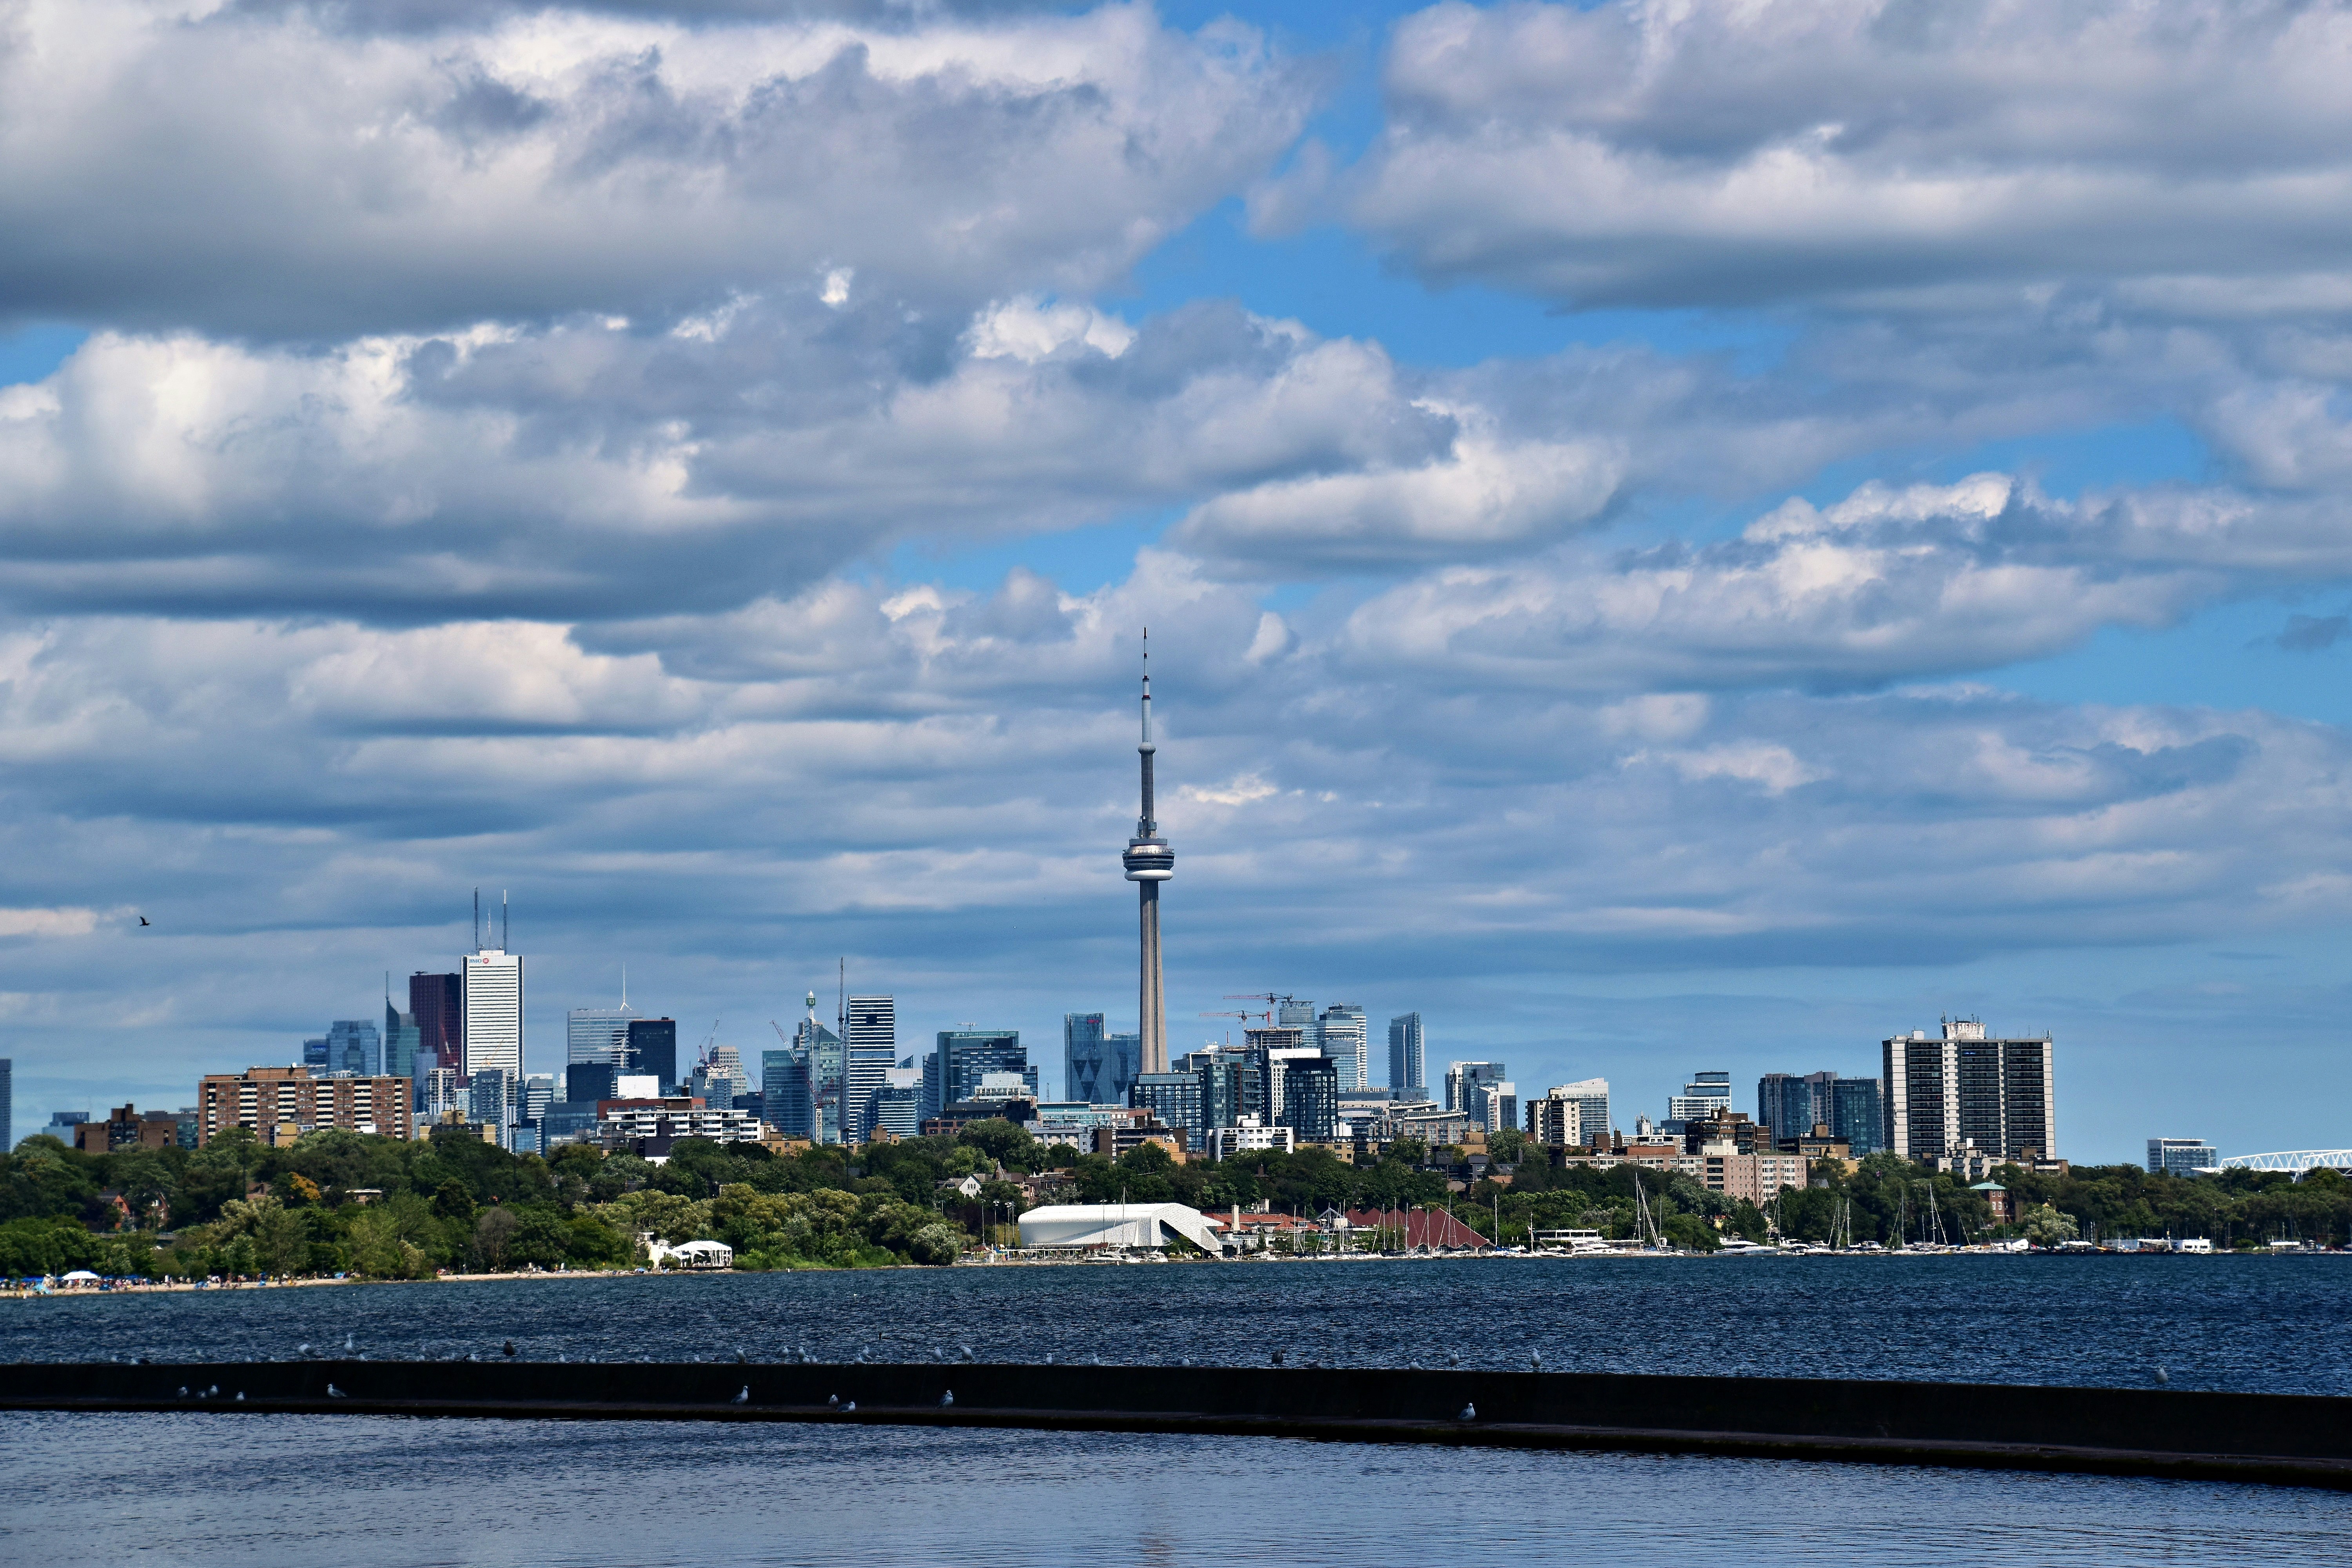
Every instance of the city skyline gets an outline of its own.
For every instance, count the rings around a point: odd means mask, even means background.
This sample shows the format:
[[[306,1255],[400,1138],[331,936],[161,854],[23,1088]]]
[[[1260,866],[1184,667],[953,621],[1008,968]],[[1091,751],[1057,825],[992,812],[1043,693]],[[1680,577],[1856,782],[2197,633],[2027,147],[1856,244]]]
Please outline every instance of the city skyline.
[[[1928,37],[1843,7],[1683,6],[663,7],[334,6],[26,14],[16,60],[82,59],[0,96],[13,260],[0,310],[0,1040],[28,1106],[161,1094],[360,1016],[382,971],[454,967],[450,889],[512,888],[531,997],[592,999],[622,961],[697,1043],[718,1017],[744,1051],[840,958],[903,998],[909,1031],[978,1018],[1034,1038],[1139,991],[1136,900],[1104,872],[1134,822],[1134,643],[1148,623],[1167,686],[1153,814],[1184,861],[1161,932],[1170,1023],[1267,985],[1427,1016],[1432,1057],[1507,1059],[1519,1084],[1674,1079],[1693,1039],[1732,1073],[1869,1071],[1874,1042],[1953,1013],[2063,1040],[2067,1146],[2124,1159],[2161,1131],[2245,1148],[2340,1145],[2352,919],[2352,569],[2337,98],[2306,73],[2351,25],[2330,7],[2244,7],[2229,26],[2169,27],[2160,8],[1962,8]],[[546,1063],[562,1014],[531,1005],[524,1057]],[[2232,128],[2190,141],[2176,102]]]

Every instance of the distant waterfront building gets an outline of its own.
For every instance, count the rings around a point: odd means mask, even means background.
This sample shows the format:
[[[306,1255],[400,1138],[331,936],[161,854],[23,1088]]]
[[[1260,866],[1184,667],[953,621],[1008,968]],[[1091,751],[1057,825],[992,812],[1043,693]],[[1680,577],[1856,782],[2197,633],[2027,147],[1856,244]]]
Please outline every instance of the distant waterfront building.
[[[1282,1104],[1276,1123],[1292,1128],[1300,1141],[1329,1142],[1336,1135],[1339,1115],[1339,1064],[1319,1052],[1288,1060],[1281,1074]]]
[[[1017,1029],[954,1029],[937,1032],[937,1054],[940,1063],[940,1089],[944,1105],[971,1100],[985,1074],[1008,1072],[1019,1075],[1034,1099],[1038,1085],[1037,1071],[1030,1065]]]
[[[1885,1097],[1882,1080],[1875,1078],[1840,1078],[1833,1086],[1832,1128],[1834,1138],[1847,1145],[1851,1158],[1859,1159],[1885,1148]]]
[[[1427,1089],[1424,1039],[1422,1016],[1416,1011],[1393,1017],[1389,1022],[1389,1085],[1393,1091]]]
[[[637,1011],[624,1002],[619,1007],[572,1008],[566,1013],[566,1065],[602,1063],[612,1067],[617,1072],[629,1070],[629,1035],[631,1024],[640,1016]]]
[[[677,1068],[677,1025],[673,1018],[636,1018],[627,1025],[626,1059],[622,1071],[626,1076],[650,1076],[657,1079],[665,1090],[682,1083]]]
[[[256,1067],[240,1075],[205,1075],[199,1083],[197,1139],[200,1146],[232,1125],[248,1128],[263,1143],[277,1147],[320,1128],[333,1127],[406,1140],[412,1135],[408,1081],[385,1077],[319,1079],[301,1067]]]
[[[1265,1126],[1256,1115],[1249,1115],[1238,1125],[1208,1130],[1205,1154],[1211,1161],[1220,1161],[1250,1152],[1291,1152],[1296,1147],[1296,1130],[1286,1126]]]
[[[1335,1059],[1340,1092],[1354,1092],[1365,1088],[1368,1080],[1368,1020],[1362,1006],[1344,1003],[1328,1005],[1317,1020],[1318,1041],[1326,1055]]]
[[[413,1014],[398,1011],[388,996],[385,1003],[383,1069],[385,1076],[414,1079],[417,1077],[417,1059],[420,1053],[421,1032]]]
[[[1562,1092],[1565,1086],[1557,1086],[1543,1096],[1527,1101],[1525,1131],[1537,1142],[1549,1146],[1563,1147],[1586,1146],[1588,1142],[1583,1132],[1581,1115],[1582,1100]]]
[[[2053,1047],[2050,1037],[1989,1037],[1980,1019],[1946,1019],[1934,1038],[1921,1029],[1883,1040],[1886,1148],[1908,1160],[1934,1159],[1967,1146],[1996,1160],[2021,1160],[2030,1152],[2055,1159]]]
[[[472,1123],[491,1129],[499,1147],[509,1148],[507,1129],[519,1117],[520,1080],[497,1068],[480,1068],[468,1076],[467,1120]]]
[[[338,1020],[331,1023],[326,1042],[327,1071],[331,1075],[378,1077],[381,1064],[380,1035],[374,1024],[367,1020]]]
[[[1476,1111],[1483,1108],[1477,1103],[1480,1088],[1503,1082],[1508,1077],[1507,1065],[1499,1062],[1455,1061],[1448,1064],[1444,1079],[1444,1110],[1457,1111]]]
[[[1589,1147],[1612,1139],[1613,1131],[1610,1084],[1605,1079],[1594,1078],[1549,1088],[1546,1097],[1573,1101],[1578,1106],[1579,1144]]]
[[[1693,1121],[1709,1120],[1728,1110],[1732,1098],[1731,1077],[1729,1071],[1702,1071],[1693,1075],[1681,1094],[1669,1097],[1666,1131],[1681,1133],[1683,1123]]]
[[[874,1128],[877,1099],[898,1058],[894,995],[877,994],[849,997],[846,1002],[843,1102],[845,1140],[856,1144],[869,1141]]]
[[[1201,1076],[1194,1071],[1140,1074],[1130,1088],[1130,1107],[1148,1110],[1161,1124],[1183,1132],[1187,1152],[1196,1153],[1204,1148],[1207,1128]]]
[[[2152,1138],[2147,1141],[2147,1167],[2151,1173],[2160,1173],[2185,1177],[2220,1165],[2221,1157],[2217,1147],[2200,1139]]]
[[[1065,1074],[1062,1088],[1065,1099],[1098,1104],[1123,1105],[1140,1068],[1139,1035],[1107,1033],[1103,1013],[1073,1013],[1065,1015]]]
[[[483,1070],[497,1070],[517,1079],[521,1074],[524,985],[522,956],[499,948],[485,948],[462,959],[464,1021],[463,1026],[464,1069],[469,1078]]]
[[[814,1084],[808,1050],[797,1044],[762,1051],[761,1088],[764,1121],[782,1135],[815,1141],[815,1128]]]
[[[919,1068],[892,1067],[887,1071],[884,1083],[875,1095],[874,1131],[902,1138],[911,1138],[919,1134],[920,1120],[921,1073]]]
[[[418,1048],[421,1066],[411,1076],[420,1079],[435,1068],[445,1068],[462,1074],[464,1069],[463,1043],[463,979],[460,973],[433,973],[415,972],[409,981],[409,1011],[419,1029]]]

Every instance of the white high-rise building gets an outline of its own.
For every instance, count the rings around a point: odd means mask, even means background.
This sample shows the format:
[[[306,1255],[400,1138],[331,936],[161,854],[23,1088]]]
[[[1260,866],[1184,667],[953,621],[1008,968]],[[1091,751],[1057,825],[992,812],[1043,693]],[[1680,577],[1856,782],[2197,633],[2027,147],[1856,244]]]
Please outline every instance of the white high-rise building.
[[[1731,1079],[1728,1071],[1704,1071],[1694,1074],[1680,1094],[1669,1097],[1668,1118],[1670,1130],[1683,1121],[1710,1120],[1729,1110],[1732,1097]]]
[[[850,996],[845,1003],[845,1025],[844,1122],[845,1141],[856,1143],[869,1142],[875,1127],[878,1097],[896,1061],[895,998],[890,995]]]
[[[1353,1004],[1335,1004],[1326,1008],[1317,1022],[1321,1047],[1337,1062],[1338,1089],[1343,1093],[1358,1091],[1368,1086],[1368,1025],[1364,1008]]]
[[[1595,1078],[1550,1088],[1546,1092],[1546,1099],[1575,1101],[1578,1110],[1579,1143],[1589,1147],[1611,1137],[1613,1128],[1610,1102],[1610,1086],[1605,1079]]]
[[[469,1075],[490,1068],[504,1072],[511,1079],[520,1079],[522,1060],[523,975],[521,956],[498,948],[485,948],[462,959],[465,1071]]]

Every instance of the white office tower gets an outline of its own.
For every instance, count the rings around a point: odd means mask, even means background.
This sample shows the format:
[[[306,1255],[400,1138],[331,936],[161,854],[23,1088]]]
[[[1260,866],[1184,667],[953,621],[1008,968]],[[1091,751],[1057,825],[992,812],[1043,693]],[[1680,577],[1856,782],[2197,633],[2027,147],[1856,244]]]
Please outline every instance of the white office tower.
[[[895,998],[889,994],[848,997],[844,1020],[845,1055],[843,1094],[843,1117],[846,1141],[861,1144],[870,1141],[877,1123],[878,1099],[896,1061]]]
[[[516,1079],[521,1076],[522,1054],[523,977],[521,956],[498,948],[485,948],[462,959],[464,1069],[469,1077],[483,1070],[499,1070]]]
[[[551,1075],[530,1075],[522,1081],[520,1115],[523,1119],[536,1122],[543,1120],[556,1097],[556,1079]]]
[[[574,1008],[567,1012],[567,1065],[610,1065],[617,1073],[627,1068],[628,1025],[640,1015],[625,1002],[617,1008]]]
[[[1355,1004],[1335,1004],[1326,1008],[1317,1022],[1320,1044],[1326,1055],[1337,1062],[1338,1089],[1342,1093],[1360,1091],[1368,1085],[1368,1050],[1367,1020],[1364,1009]]]

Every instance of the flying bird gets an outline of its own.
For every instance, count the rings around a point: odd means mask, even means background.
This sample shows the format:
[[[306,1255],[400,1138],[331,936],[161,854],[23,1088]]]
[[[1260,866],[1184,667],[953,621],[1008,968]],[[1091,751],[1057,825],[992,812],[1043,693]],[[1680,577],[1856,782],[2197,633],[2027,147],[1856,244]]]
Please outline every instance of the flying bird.
[[[149,927],[152,923],[147,918],[142,915],[139,917],[139,924],[142,927]]]

